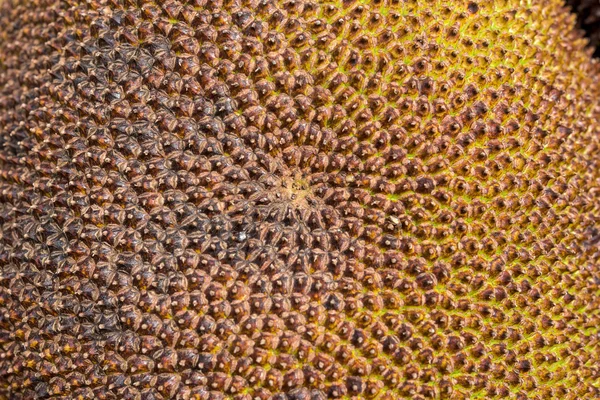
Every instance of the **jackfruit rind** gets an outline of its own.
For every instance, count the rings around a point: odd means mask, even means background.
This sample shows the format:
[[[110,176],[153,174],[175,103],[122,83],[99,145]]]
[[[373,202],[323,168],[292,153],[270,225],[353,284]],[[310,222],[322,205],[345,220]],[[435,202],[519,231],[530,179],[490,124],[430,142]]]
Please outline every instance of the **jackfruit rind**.
[[[572,11],[576,16],[577,22],[576,26],[583,30],[585,32],[585,36],[589,39],[590,45],[594,50],[594,56],[596,57],[600,56],[600,51],[599,47],[600,43],[600,2],[593,0],[567,0],[566,4],[571,7]]]
[[[428,399],[592,399],[600,397],[600,243],[599,70],[562,1],[407,1],[199,0],[194,2],[3,0],[0,15],[0,397],[8,399]]]

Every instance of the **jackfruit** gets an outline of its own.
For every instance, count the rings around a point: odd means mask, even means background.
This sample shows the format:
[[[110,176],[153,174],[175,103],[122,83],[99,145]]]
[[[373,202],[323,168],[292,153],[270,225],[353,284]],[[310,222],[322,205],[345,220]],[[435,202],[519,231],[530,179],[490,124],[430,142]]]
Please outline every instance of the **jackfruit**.
[[[600,2],[595,0],[567,0],[567,5],[571,7],[576,14],[577,18],[577,25],[580,29],[584,30],[585,34],[589,39],[590,45],[595,49],[594,56],[600,56],[600,49],[598,48],[600,45]]]
[[[566,6],[559,0],[368,0],[160,0],[2,0],[0,10],[0,399],[328,399],[595,399],[600,397],[600,69]]]

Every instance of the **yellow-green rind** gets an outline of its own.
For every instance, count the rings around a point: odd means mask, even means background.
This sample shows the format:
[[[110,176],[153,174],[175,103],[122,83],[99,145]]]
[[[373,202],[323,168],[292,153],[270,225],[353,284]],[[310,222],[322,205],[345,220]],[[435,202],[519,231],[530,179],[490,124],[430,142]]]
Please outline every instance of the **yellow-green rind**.
[[[0,372],[0,397],[11,399],[318,399],[327,398],[426,399],[594,399],[600,394],[600,155],[598,66],[562,1],[268,1],[126,2],[128,1],[3,1],[0,11]]]

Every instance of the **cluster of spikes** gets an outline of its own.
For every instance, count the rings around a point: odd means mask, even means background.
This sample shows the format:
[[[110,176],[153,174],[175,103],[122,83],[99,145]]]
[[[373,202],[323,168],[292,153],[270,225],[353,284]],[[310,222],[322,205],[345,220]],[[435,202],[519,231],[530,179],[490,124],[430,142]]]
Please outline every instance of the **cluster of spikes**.
[[[589,39],[589,46],[594,49],[594,57],[600,57],[600,1],[596,0],[566,0],[567,5],[570,6],[577,17],[577,27],[581,29],[585,32],[585,36]]]
[[[0,9],[0,399],[245,400],[398,399],[591,399],[600,397],[600,69],[575,26],[575,18],[559,0],[430,1],[402,0],[196,0],[191,2],[134,0],[3,0]]]

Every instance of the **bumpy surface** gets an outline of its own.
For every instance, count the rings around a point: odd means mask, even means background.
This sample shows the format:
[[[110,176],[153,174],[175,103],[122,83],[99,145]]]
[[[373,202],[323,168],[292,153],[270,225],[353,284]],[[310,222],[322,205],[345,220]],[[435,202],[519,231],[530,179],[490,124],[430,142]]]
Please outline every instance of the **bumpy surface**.
[[[566,8],[556,0],[455,1],[201,0],[194,2],[2,0],[0,14],[0,399],[425,399],[597,399],[600,395],[600,121],[598,69]]]
[[[590,41],[590,45],[594,48],[594,56],[599,57],[600,53],[600,0],[567,0],[566,3],[570,6],[577,17],[577,26],[584,30]]]

